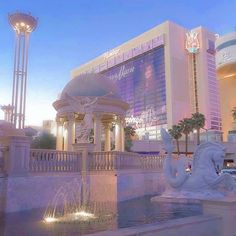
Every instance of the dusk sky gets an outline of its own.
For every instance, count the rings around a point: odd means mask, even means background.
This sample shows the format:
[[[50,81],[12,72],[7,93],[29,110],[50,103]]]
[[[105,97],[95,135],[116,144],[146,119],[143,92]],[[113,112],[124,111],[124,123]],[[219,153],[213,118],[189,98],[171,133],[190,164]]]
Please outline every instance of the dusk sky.
[[[41,125],[43,119],[54,119],[56,113],[51,105],[63,88],[70,79],[70,71],[74,68],[128,40],[167,20],[170,20],[190,29],[201,25],[220,35],[234,31],[236,26],[236,18],[235,14],[236,4],[236,0],[229,0],[225,1],[215,0],[200,0],[196,1],[186,0],[82,0],[0,0],[0,105],[5,105],[11,103],[14,48],[14,33],[8,22],[8,14],[16,11],[31,12],[33,16],[38,17],[38,28],[31,35],[30,41],[28,75],[26,124],[35,125]],[[0,119],[3,119],[3,112],[0,110]]]

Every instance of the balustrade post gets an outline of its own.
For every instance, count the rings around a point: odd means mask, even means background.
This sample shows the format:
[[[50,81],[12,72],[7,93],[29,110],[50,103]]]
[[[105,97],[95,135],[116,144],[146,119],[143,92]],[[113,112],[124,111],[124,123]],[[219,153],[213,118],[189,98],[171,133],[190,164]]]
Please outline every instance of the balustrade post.
[[[9,152],[5,162],[4,170],[8,176],[23,176],[27,175],[29,171],[30,145],[30,139],[29,137],[21,136],[11,136],[7,139],[9,139]]]

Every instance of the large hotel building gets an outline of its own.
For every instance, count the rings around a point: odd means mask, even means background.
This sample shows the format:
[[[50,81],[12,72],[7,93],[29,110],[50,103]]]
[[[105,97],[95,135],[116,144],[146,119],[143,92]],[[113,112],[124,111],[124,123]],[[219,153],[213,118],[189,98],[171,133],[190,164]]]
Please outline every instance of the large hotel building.
[[[236,32],[232,32],[217,39],[216,44],[216,63],[218,78],[219,79],[221,108],[222,120],[222,129],[224,136],[225,140],[233,141],[232,138],[236,134],[236,121],[234,121],[232,115],[232,111],[236,106]],[[228,137],[228,135],[228,131],[232,131],[230,132]],[[236,136],[234,139],[236,143]],[[233,130],[234,135],[232,133]]]
[[[206,118],[206,124],[205,129],[221,131],[221,122],[218,86],[218,82],[216,78],[215,55],[215,42],[216,38],[215,34],[202,27],[195,28],[190,31],[174,23],[167,21],[136,37],[90,61],[89,62],[74,69],[71,74],[73,79],[81,74],[93,72],[103,74],[118,85],[121,98],[130,104],[130,108],[125,116],[128,123],[135,125],[136,131],[141,139],[160,139],[160,127],[169,128],[174,124],[177,124],[180,120],[186,117],[190,117],[192,113],[198,111],[204,114]]]

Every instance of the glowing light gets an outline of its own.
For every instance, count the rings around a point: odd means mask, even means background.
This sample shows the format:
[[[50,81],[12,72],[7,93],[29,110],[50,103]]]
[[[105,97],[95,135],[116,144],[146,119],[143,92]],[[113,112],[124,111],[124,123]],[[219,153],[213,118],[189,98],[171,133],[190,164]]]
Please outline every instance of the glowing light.
[[[200,48],[200,44],[198,38],[198,33],[194,31],[189,31],[191,32],[186,33],[186,43],[185,48],[189,51],[187,52],[192,53],[194,54],[198,52]]]
[[[229,78],[235,76],[236,74],[230,74],[226,76],[223,77],[225,78]]]
[[[125,119],[126,123],[133,123],[138,124],[143,122],[145,120],[143,119],[138,117],[134,117],[132,114],[131,117],[126,117]]]
[[[45,217],[44,220],[46,223],[52,223],[56,221],[57,219],[53,217]]]
[[[80,212],[76,212],[75,215],[78,216],[90,218],[93,218],[94,216],[94,214],[83,211],[78,211]]]
[[[19,24],[23,27],[26,25],[24,24],[26,23],[22,22]]]

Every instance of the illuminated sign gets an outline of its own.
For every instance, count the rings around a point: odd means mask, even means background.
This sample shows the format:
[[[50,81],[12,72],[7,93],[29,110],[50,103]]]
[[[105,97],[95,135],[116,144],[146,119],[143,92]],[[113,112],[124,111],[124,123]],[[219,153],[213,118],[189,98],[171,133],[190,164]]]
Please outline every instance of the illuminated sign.
[[[101,65],[94,68],[93,69],[94,72],[97,73],[112,67],[123,62],[128,60],[134,57],[150,50],[164,44],[164,35],[160,35],[148,41],[136,46],[136,47],[122,53],[121,52],[120,48],[114,49],[107,52],[103,54],[103,56],[106,61],[102,64]]]
[[[194,31],[189,31],[191,32],[186,33],[186,44],[185,46],[189,53],[195,54],[196,53],[199,51],[200,45],[198,38],[198,33]]]
[[[126,67],[124,64],[123,67],[122,65],[118,73],[110,74],[112,75],[108,76],[109,79],[115,81],[120,80],[130,74],[134,72],[135,68],[134,66],[127,68]]]
[[[131,117],[126,117],[125,120],[127,124],[140,124],[144,122],[144,120],[143,119],[138,117],[134,117],[132,114]]]
[[[120,50],[119,47],[118,49],[114,49],[103,54],[103,57],[106,59],[108,59],[118,54]]]

